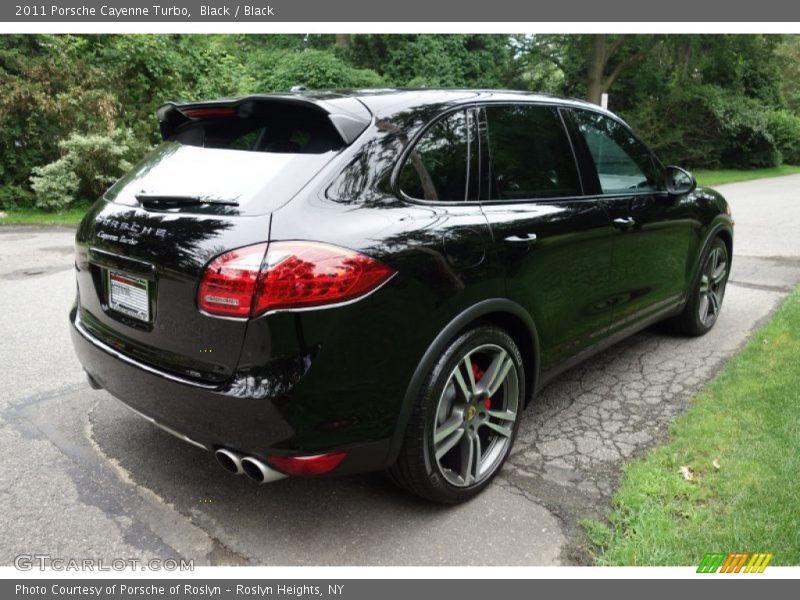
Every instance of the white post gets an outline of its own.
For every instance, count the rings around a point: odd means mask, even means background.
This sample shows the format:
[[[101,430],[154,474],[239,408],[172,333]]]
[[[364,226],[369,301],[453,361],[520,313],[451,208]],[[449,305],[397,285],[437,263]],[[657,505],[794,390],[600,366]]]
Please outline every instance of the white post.
[[[602,108],[607,110],[608,108],[608,93],[602,93],[601,96],[601,106]]]

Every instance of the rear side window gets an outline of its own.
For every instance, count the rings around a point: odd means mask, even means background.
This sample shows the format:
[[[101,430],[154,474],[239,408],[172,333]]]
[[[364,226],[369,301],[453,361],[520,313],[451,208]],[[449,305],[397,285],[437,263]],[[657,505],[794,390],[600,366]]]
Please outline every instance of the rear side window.
[[[477,178],[475,133],[473,111],[467,110],[452,113],[436,122],[420,139],[408,156],[399,176],[399,186],[402,192],[412,198],[433,201],[468,201],[477,191],[474,185],[469,185],[469,180]]]
[[[345,144],[327,116],[319,111],[300,106],[278,106],[263,106],[246,117],[236,116],[219,117],[192,121],[178,128],[171,139],[182,144],[211,148],[273,153],[306,154],[320,154],[341,149]]]
[[[606,194],[624,193],[639,191],[660,191],[664,189],[664,178],[659,167],[649,151],[625,126],[613,119],[601,114],[583,110],[574,110],[572,113],[578,129],[583,136],[594,161],[602,192]]]
[[[487,136],[489,151],[489,200],[516,200],[576,196],[581,194],[579,179],[575,162],[566,132],[557,110],[551,107],[528,105],[490,106],[484,109],[488,128]]]

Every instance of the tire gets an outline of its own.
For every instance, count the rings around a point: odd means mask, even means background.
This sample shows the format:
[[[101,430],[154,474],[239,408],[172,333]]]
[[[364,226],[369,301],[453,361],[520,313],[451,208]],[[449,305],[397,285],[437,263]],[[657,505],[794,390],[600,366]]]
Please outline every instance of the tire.
[[[501,469],[513,445],[518,429],[525,398],[525,372],[521,354],[513,340],[505,331],[494,326],[480,325],[463,333],[451,342],[432,368],[415,402],[397,462],[390,470],[391,478],[408,491],[432,501],[444,504],[456,504],[470,499],[487,487]]]
[[[687,301],[682,313],[666,322],[670,329],[681,334],[691,336],[702,336],[712,329],[717,320],[721,309],[730,268],[730,259],[727,246],[721,238],[716,237],[708,245],[704,251],[700,263],[700,268],[692,284]]]

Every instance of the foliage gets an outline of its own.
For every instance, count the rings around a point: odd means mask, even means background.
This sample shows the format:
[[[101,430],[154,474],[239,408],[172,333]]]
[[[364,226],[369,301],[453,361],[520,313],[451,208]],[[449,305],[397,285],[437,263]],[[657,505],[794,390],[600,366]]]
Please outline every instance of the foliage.
[[[34,200],[34,196],[28,189],[12,184],[0,185],[0,210],[7,209],[27,208],[33,206]]]
[[[313,49],[307,49],[300,52],[282,53],[272,57],[272,70],[264,69],[262,78],[258,81],[263,89],[274,91],[289,91],[294,85],[313,89],[382,87],[383,83],[382,78],[373,70],[352,67],[332,53]]]
[[[97,199],[118,178],[131,168],[131,164],[128,160],[135,146],[132,133],[126,129],[118,129],[112,134],[73,134],[58,144],[63,155],[58,159],[42,167],[34,167],[31,181],[36,197],[35,207],[46,210],[62,210],[80,203]]]
[[[777,166],[781,161],[781,153],[770,126],[769,114],[758,101],[751,98],[730,95],[723,89],[713,85],[702,85],[687,89],[678,88],[655,104],[636,107],[624,114],[630,122],[638,125],[638,130],[665,162],[685,165],[689,167],[750,169]]]
[[[490,35],[368,35],[353,36],[347,53],[356,65],[372,69],[385,78],[388,84],[400,87],[479,87],[483,88],[504,87],[508,85],[512,59],[512,50],[508,36]]]
[[[93,175],[67,170],[79,164],[59,162],[65,151],[59,144],[73,136],[114,136],[118,128],[130,132],[129,147],[132,156],[160,140],[155,111],[162,102],[236,96],[253,92],[284,91],[299,85],[309,88],[384,87],[447,87],[514,88],[585,97],[602,89],[610,94],[610,108],[625,117],[666,161],[707,168],[733,167],[750,168],[800,161],[797,120],[800,115],[800,36],[733,35],[385,35],[381,34],[295,35],[12,35],[0,36],[0,207],[30,205],[33,169],[41,186],[50,186],[47,199],[40,193],[38,202],[56,207],[94,196],[99,184],[115,176],[118,165],[96,163]],[[603,60],[593,67],[599,48]]]
[[[781,153],[784,162],[793,165],[800,165],[800,116],[787,110],[777,110],[767,113],[767,125],[778,149]]]

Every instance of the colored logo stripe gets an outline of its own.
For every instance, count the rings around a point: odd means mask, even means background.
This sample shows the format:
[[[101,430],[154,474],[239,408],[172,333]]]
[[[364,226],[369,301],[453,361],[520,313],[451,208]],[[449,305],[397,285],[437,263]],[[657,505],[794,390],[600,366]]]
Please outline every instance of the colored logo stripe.
[[[773,553],[733,553],[725,554],[709,553],[704,556],[697,569],[697,573],[737,573],[741,572],[748,573],[763,573],[773,556]]]
[[[697,572],[700,573],[711,573],[716,572],[728,555],[722,554],[706,554],[698,567]]]

